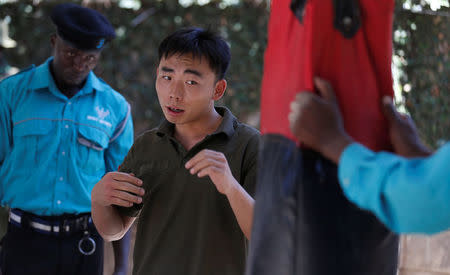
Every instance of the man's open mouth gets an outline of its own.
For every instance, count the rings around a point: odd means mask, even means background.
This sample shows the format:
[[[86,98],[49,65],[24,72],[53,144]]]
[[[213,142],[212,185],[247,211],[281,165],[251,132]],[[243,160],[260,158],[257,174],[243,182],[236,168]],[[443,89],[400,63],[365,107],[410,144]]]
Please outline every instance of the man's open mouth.
[[[183,109],[179,109],[174,107],[168,107],[169,111],[176,113],[180,113],[184,111]]]

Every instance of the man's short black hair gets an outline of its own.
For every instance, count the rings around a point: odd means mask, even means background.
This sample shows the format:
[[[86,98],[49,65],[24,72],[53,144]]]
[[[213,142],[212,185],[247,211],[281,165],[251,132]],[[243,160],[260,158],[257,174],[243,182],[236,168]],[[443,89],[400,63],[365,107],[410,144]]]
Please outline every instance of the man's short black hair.
[[[229,66],[231,55],[229,46],[222,37],[209,30],[205,30],[201,28],[192,27],[190,28],[184,28],[176,31],[164,39],[159,46],[159,63],[163,57],[167,58],[175,54],[183,55],[188,54],[192,54],[194,58],[205,58],[207,59],[212,70],[215,72],[218,79],[223,79]]]

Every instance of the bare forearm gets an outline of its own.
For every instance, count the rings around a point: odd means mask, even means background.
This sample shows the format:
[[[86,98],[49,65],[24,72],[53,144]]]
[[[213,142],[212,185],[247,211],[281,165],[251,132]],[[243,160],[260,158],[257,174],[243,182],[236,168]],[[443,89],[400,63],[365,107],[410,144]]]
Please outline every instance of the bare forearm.
[[[333,137],[333,138],[329,143],[321,145],[321,147],[319,148],[313,148],[321,152],[323,156],[324,156],[332,161],[337,164],[339,163],[340,157],[345,148],[353,142],[353,139],[350,137],[345,133],[336,133]]]
[[[107,241],[114,241],[119,239],[123,237],[133,222],[135,218],[127,217],[122,217],[113,206],[104,206],[92,203],[92,218],[95,225],[98,231],[103,238]]]
[[[232,189],[227,196],[228,200],[235,215],[239,225],[246,238],[250,240],[252,223],[253,218],[254,200],[245,190],[240,184],[236,184]]]

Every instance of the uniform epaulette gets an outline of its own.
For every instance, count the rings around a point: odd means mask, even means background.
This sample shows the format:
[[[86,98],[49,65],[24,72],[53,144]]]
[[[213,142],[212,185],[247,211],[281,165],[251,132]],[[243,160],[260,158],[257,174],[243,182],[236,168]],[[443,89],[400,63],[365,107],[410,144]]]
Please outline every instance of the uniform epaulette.
[[[96,75],[97,78],[100,82],[109,86],[109,84],[101,78],[97,76]]]
[[[32,65],[18,72],[17,74],[20,74],[31,70],[35,68],[36,67],[33,63]]]
[[[9,75],[1,80],[2,81],[14,76],[19,75],[19,74],[27,72],[32,70],[37,67],[33,65],[35,64],[32,65],[22,70],[17,73],[10,75]]]
[[[5,80],[14,76],[16,76],[23,73],[31,70],[35,68],[36,67],[34,64],[22,70],[15,74],[10,75],[2,79],[0,82]]]

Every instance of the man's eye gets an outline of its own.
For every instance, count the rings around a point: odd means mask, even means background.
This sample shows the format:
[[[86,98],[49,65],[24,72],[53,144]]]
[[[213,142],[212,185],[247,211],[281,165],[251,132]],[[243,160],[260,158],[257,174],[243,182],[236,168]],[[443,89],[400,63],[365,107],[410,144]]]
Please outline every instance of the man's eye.
[[[196,81],[190,80],[185,82],[188,84],[191,85],[195,85],[198,83]]]
[[[169,76],[162,76],[163,79],[167,80],[171,80],[171,77]]]
[[[88,56],[88,61],[91,62],[95,61],[95,57],[91,55],[92,56]]]
[[[68,55],[66,56],[73,57],[75,56],[75,52],[71,51],[69,51],[65,53]]]

